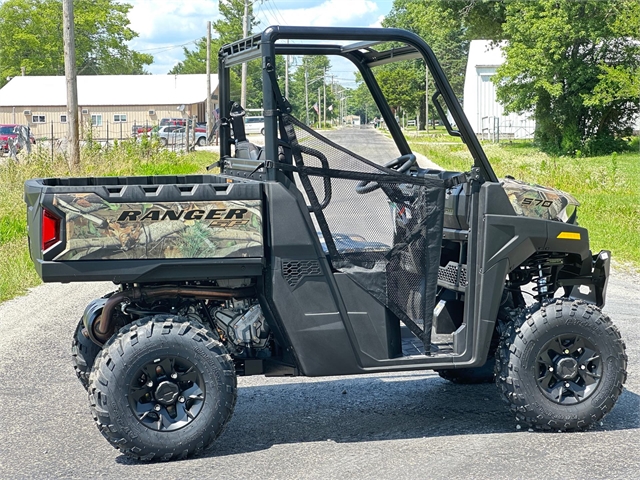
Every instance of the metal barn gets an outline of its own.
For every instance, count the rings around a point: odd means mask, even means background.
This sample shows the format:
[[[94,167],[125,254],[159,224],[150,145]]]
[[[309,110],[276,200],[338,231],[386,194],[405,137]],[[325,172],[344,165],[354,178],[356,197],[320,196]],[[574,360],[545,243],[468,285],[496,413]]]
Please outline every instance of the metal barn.
[[[505,115],[503,107],[498,102],[496,96],[496,87],[491,79],[497,69],[505,61],[501,46],[493,46],[489,40],[473,40],[470,45],[468,60],[465,79],[463,108],[476,135],[482,138],[497,141],[516,138],[520,139],[533,137],[536,123],[526,114],[513,114]]]

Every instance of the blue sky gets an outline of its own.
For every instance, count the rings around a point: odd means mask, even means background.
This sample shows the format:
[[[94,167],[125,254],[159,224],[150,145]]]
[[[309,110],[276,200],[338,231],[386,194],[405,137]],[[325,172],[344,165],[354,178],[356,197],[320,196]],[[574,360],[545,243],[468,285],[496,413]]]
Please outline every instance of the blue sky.
[[[129,15],[132,29],[140,35],[130,44],[135,50],[152,54],[155,60],[148,70],[154,74],[165,74],[178,62],[183,58],[183,46],[190,47],[193,41],[206,34],[206,24],[208,20],[215,21],[220,17],[217,0],[164,0],[160,2],[156,0],[122,0],[134,6]],[[261,23],[257,30],[272,24],[314,26],[342,26],[363,27],[378,26],[383,17],[390,11],[394,0],[256,0],[254,4],[254,14]],[[346,85],[352,77],[353,68],[347,63],[333,61],[333,71]]]

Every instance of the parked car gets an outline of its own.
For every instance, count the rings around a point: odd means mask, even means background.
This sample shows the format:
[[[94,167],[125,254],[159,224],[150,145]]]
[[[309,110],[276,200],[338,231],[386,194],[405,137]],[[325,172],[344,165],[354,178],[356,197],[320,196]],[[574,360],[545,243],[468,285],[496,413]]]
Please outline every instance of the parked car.
[[[245,118],[245,133],[259,133],[264,135],[264,116],[249,116]]]
[[[167,125],[159,128],[156,134],[162,146],[186,144],[186,128],[181,126]],[[195,135],[195,143],[199,146],[206,144],[206,130],[203,132],[196,128]]]
[[[134,123],[132,126],[132,136],[136,136],[150,132],[154,129],[154,125],[152,124],[147,124],[143,125]]]
[[[0,152],[5,153],[9,153],[9,140],[11,140],[15,146],[17,151],[20,151],[24,146],[25,140],[27,137],[32,145],[36,143],[35,137],[31,134],[30,127],[16,124],[4,124],[0,126]]]
[[[179,126],[186,127],[187,123],[187,119],[183,118],[162,118],[159,125],[160,127],[167,126]],[[196,123],[195,131],[198,132],[206,133],[206,123]]]

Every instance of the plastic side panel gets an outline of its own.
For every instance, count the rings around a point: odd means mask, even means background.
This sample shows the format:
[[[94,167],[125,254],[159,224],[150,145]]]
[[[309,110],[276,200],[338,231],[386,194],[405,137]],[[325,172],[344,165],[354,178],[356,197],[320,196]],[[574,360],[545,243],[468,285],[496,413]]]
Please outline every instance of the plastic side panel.
[[[25,183],[25,199],[27,206],[30,254],[43,281],[91,281],[95,280],[152,281],[224,278],[261,274],[264,255],[264,243],[262,219],[262,183],[237,181],[223,177],[195,175],[191,176],[113,177],[30,180]],[[61,219],[60,241],[43,252],[41,245],[41,219],[44,207]]]
[[[260,258],[244,258],[240,259],[188,259],[180,260],[174,259],[161,261],[155,260],[129,260],[53,262],[38,260],[34,261],[37,272],[45,282],[111,281],[118,283],[174,282],[193,280],[206,280],[236,278],[257,277],[262,275],[264,266],[264,260]]]
[[[338,375],[359,373],[352,346],[350,342],[341,316],[332,298],[331,292],[323,276],[309,277],[301,282],[293,289],[285,279],[280,268],[275,268],[273,272],[271,297],[291,343],[303,373],[308,376]]]
[[[267,223],[269,230],[269,246],[271,271],[266,284],[266,298],[276,320],[283,326],[302,372],[308,376],[316,376],[361,373],[342,312],[346,313],[334,290],[331,270],[322,250],[302,197],[291,184],[291,190],[281,183],[265,183]]]
[[[379,365],[378,361],[396,357],[402,354],[400,320],[345,274],[334,274],[337,283],[344,301],[355,336],[355,342],[358,347],[357,352],[363,366],[367,367]]]

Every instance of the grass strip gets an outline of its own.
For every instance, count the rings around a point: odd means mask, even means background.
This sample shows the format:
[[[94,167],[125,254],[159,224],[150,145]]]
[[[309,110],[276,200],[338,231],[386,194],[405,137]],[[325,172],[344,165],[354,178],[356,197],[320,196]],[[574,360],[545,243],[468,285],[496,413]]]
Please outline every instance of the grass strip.
[[[498,177],[509,175],[526,182],[552,187],[572,194],[581,204],[578,210],[578,222],[589,230],[591,249],[596,252],[602,249],[610,250],[617,265],[640,268],[640,189],[637,184],[640,177],[640,152],[615,153],[605,156],[577,158],[571,157],[553,157],[541,152],[530,142],[499,143],[484,143],[483,147]],[[471,167],[472,159],[465,145],[449,138],[445,140],[439,136],[424,137],[408,137],[413,149],[448,170],[465,171]]]
[[[26,206],[23,200],[24,182],[31,178],[83,176],[181,175],[205,172],[205,168],[219,159],[216,152],[199,151],[186,154],[167,150],[159,147],[155,142],[144,142],[124,141],[106,149],[96,144],[82,149],[81,166],[76,169],[70,169],[65,158],[61,154],[51,158],[50,150],[37,148],[28,156],[21,156],[17,162],[5,157],[0,158],[0,302],[25,293],[27,289],[41,283],[29,256],[27,241]]]

